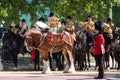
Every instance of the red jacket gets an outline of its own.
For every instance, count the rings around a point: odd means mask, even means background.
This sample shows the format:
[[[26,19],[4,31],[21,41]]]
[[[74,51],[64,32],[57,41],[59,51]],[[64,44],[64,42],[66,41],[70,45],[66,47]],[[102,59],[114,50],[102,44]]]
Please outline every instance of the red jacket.
[[[97,55],[104,54],[105,52],[104,43],[104,39],[103,34],[99,34],[96,38],[94,42],[94,56]],[[103,47],[101,47],[102,44]]]

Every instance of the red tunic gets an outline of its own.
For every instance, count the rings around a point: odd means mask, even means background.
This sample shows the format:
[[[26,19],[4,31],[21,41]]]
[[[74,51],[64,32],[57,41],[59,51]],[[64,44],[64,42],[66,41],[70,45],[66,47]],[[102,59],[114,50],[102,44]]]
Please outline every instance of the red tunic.
[[[94,56],[97,55],[104,54],[105,53],[104,44],[104,39],[103,34],[99,34],[96,38],[94,42]],[[102,44],[103,47],[101,47]]]

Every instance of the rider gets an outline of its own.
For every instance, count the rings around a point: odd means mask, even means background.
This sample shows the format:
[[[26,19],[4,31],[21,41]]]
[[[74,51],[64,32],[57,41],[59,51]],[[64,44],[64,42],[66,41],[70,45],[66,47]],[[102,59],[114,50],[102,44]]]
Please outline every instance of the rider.
[[[87,17],[87,19],[85,23],[84,24],[85,30],[86,30],[91,34],[93,35],[95,29],[94,24],[94,22],[92,20],[92,15],[89,14]]]
[[[28,27],[27,27],[25,19],[23,19],[21,20],[22,24],[22,28],[19,33],[21,35],[25,35],[23,34],[27,31]]]
[[[48,28],[50,27],[46,24],[45,23],[45,19],[41,17],[39,20],[39,21],[36,22],[36,29],[38,29],[39,31],[39,29],[43,31],[50,29]]]
[[[75,38],[76,36],[74,32],[75,29],[74,24],[72,21],[72,17],[71,16],[67,16],[66,21],[66,31],[67,31],[72,34],[72,35],[74,39],[75,41],[76,39]]]
[[[105,40],[107,43],[105,44],[108,44],[108,47],[106,51],[107,53],[110,48],[111,42],[113,38],[112,32],[112,28],[106,23],[104,23],[104,29],[103,33],[105,38]]]
[[[55,32],[59,31],[59,28],[57,28],[61,26],[59,19],[55,17],[53,12],[51,12],[50,15],[50,17],[48,21],[48,26],[50,26],[50,31]]]
[[[108,18],[107,21],[107,23],[113,30],[115,26],[114,25],[111,18]]]
[[[94,22],[92,20],[92,15],[89,14],[87,17],[87,19],[85,23],[84,24],[84,29],[85,27],[84,32],[86,33],[87,39],[87,45],[89,45],[93,42],[94,30],[95,32]]]
[[[19,34],[19,33],[21,29],[22,28],[18,25],[15,25],[16,31],[15,33],[18,34]]]

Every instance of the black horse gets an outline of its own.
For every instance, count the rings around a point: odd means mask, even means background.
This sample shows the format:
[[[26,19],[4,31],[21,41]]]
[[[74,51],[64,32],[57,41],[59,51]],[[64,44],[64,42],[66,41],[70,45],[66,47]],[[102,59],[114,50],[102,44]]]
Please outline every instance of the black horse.
[[[87,38],[86,43],[86,51],[88,64],[87,68],[88,70],[91,66],[90,61],[90,55],[94,56],[93,55],[93,46],[94,38],[94,34],[88,31],[84,31],[84,33],[85,33]]]
[[[74,53],[75,60],[75,64],[78,63],[78,69],[83,70],[85,69],[87,65],[86,60],[86,46],[87,48],[86,43],[87,38],[85,33],[81,31],[77,31],[76,34],[76,40],[74,50],[75,55]]]
[[[19,36],[21,35],[16,34],[10,30],[8,28],[7,30],[3,32],[2,42],[5,43],[7,40],[8,42],[8,50],[10,54],[10,55],[12,58],[14,62],[15,67],[17,68],[17,57],[18,53],[22,53],[23,54],[27,52],[26,48],[24,46],[24,41],[23,37]],[[4,45],[3,44],[3,46],[4,46]],[[3,53],[3,55],[4,55],[4,54]]]
[[[113,29],[113,39],[110,41],[110,37],[109,36],[107,36],[104,34],[104,37],[105,37],[105,49],[106,49],[106,54],[104,55],[104,58],[105,58],[105,68],[108,69],[110,68],[110,58],[109,57],[111,57],[112,60],[112,68],[114,68],[115,65],[114,65],[115,62],[114,61],[116,61],[117,62],[116,59],[118,59],[118,57],[120,55],[116,54],[117,51],[118,51],[116,47],[119,47],[118,39],[120,35],[119,29],[115,27],[115,28]],[[110,43],[111,42],[111,43]]]
[[[11,55],[12,58],[15,66],[17,69],[17,64],[18,60],[17,57],[19,53],[23,54],[24,56],[25,53],[29,53],[30,54],[26,49],[26,47],[24,45],[24,38],[19,35],[20,34],[15,34],[15,33],[8,29],[7,30],[3,32],[3,35],[2,40],[4,44],[7,40],[8,43],[7,46],[9,53],[8,57],[6,56],[3,57],[11,58],[10,57]],[[32,59],[34,64],[34,70],[38,70],[37,69],[39,70],[40,69],[39,64],[39,51],[37,50],[35,50],[35,57],[36,58]],[[4,53],[2,54],[4,55]],[[38,69],[37,67],[38,65]]]

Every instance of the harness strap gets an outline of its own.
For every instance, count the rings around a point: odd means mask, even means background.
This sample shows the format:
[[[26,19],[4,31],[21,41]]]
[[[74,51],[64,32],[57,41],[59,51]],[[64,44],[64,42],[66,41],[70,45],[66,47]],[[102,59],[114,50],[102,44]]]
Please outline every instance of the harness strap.
[[[44,33],[42,36],[41,40],[40,38],[40,42],[39,46],[41,46],[41,45],[45,39],[45,38],[47,35],[47,33]]]

